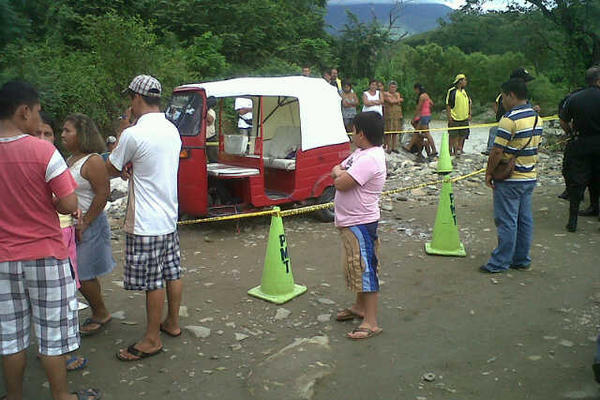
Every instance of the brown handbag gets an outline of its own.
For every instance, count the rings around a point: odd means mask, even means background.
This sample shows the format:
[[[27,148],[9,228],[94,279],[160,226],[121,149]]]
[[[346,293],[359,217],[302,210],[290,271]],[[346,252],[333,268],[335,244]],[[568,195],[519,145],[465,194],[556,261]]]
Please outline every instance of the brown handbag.
[[[492,179],[495,181],[502,181],[507,179],[511,176],[513,172],[515,167],[516,159],[525,148],[531,143],[538,120],[537,114],[532,130],[532,135],[524,146],[515,153],[513,157],[506,159],[502,158],[492,172]],[[512,141],[514,139],[514,135],[511,138]]]

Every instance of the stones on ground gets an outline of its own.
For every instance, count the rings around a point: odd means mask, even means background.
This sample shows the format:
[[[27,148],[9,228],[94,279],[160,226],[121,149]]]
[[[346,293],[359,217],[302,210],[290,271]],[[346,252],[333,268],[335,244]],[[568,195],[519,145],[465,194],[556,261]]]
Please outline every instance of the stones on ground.
[[[239,342],[240,341],[242,341],[246,339],[251,336],[241,333],[235,333],[235,340]]]
[[[333,305],[336,303],[332,300],[327,298],[319,298],[318,301],[319,303],[327,305]]]
[[[317,320],[322,323],[329,322],[331,319],[331,314],[320,314],[322,315],[318,315]]]
[[[206,338],[210,336],[211,332],[209,328],[201,326],[189,325],[190,326],[185,326],[184,329],[188,331],[197,338]]]
[[[285,308],[279,308],[276,313],[275,317],[273,318],[276,320],[282,320],[287,318],[291,313],[291,311]]]
[[[528,358],[530,361],[538,361],[542,359],[542,357],[538,355],[532,355],[528,356]]]
[[[569,348],[574,346],[574,343],[568,340],[564,339],[558,342],[562,346],[567,347]]]
[[[436,379],[436,375],[434,373],[430,372],[423,374],[422,379],[427,382],[432,382]]]
[[[179,315],[181,318],[185,318],[189,317],[188,309],[187,306],[180,306],[179,311]]]
[[[296,339],[289,345],[281,349],[258,364],[247,381],[248,389],[253,398],[263,400],[277,400],[281,399],[292,400],[309,400],[313,397],[315,383],[319,380],[332,373],[334,368],[333,357],[327,336],[314,336],[316,337]]]
[[[112,318],[118,320],[124,320],[126,319],[125,312],[123,311],[118,311],[111,313]]]

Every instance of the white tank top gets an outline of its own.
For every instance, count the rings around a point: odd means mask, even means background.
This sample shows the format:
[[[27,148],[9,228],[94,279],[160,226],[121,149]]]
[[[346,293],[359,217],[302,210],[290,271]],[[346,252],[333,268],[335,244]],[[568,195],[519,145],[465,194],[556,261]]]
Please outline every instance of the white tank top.
[[[90,206],[95,195],[93,191],[90,183],[88,180],[81,176],[81,169],[84,164],[93,154],[89,154],[85,156],[77,161],[70,167],[70,171],[77,185],[75,192],[77,196],[78,202],[78,208],[81,208],[82,213],[86,213]]]
[[[377,112],[381,115],[383,116],[383,110],[382,105],[377,105],[367,106],[363,105],[362,111],[365,112],[372,111]],[[362,94],[366,94],[367,99],[371,101],[380,100],[380,93],[378,89],[375,94],[376,95],[372,95],[368,92],[370,91],[366,91]]]

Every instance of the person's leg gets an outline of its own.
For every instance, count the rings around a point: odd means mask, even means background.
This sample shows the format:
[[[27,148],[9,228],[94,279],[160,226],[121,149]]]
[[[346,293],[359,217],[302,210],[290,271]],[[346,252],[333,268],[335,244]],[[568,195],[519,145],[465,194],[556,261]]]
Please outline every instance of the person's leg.
[[[567,189],[569,201],[569,219],[566,228],[570,232],[575,232],[577,228],[578,215],[580,203],[582,199],[586,187],[589,182],[590,175],[588,169],[588,164],[584,155],[578,154],[573,154],[570,158],[568,175],[569,177]]]
[[[54,400],[76,400],[77,398],[75,395],[70,393],[68,386],[66,365],[64,356],[61,355],[57,356],[49,356],[41,355],[40,358],[46,373],[50,387],[51,392]]]
[[[166,319],[162,322],[161,327],[172,335],[178,335],[181,331],[179,324],[179,312],[182,298],[183,284],[181,280],[167,281],[167,291],[168,311]]]
[[[512,262],[515,249],[517,234],[517,222],[520,197],[515,191],[514,184],[501,182],[496,182],[493,196],[494,212],[494,220],[497,227],[498,245],[493,251],[491,256],[484,268],[491,272],[501,272],[509,269]]]
[[[432,153],[431,154],[435,156],[436,155],[438,154],[435,144],[434,139],[428,129],[424,134],[426,138],[429,143],[430,147]]]
[[[599,203],[600,189],[598,183],[598,178],[595,171],[592,171],[590,181],[587,187],[589,195],[590,201],[590,205],[586,209],[579,212],[579,216],[598,216],[600,210]]]
[[[160,350],[162,346],[160,339],[160,326],[165,295],[165,290],[163,286],[163,273],[162,269],[164,253],[164,247],[163,236],[143,236],[127,234],[126,239],[126,261],[124,271],[124,287],[128,290],[144,290],[146,294],[146,304],[147,322],[146,331],[142,339],[133,345],[136,350],[150,354]],[[137,356],[130,354],[127,349],[120,349],[117,357],[122,360],[138,360]]]
[[[89,280],[81,281],[80,292],[89,303],[92,313],[92,320],[97,321],[104,323],[110,320],[111,316],[105,305],[102,294],[100,280],[97,278]],[[91,323],[81,327],[80,330],[83,333],[87,333],[96,330],[101,326],[97,323]]]
[[[521,267],[528,267],[531,263],[531,259],[529,253],[533,236],[533,230],[534,224],[532,210],[532,195],[535,187],[535,183],[530,183],[526,184],[523,184],[520,204],[518,214],[517,236],[514,257],[513,255],[512,266]]]
[[[3,375],[7,393],[7,399],[19,400],[23,399],[23,381],[26,364],[26,351],[23,350],[15,354],[7,355],[2,356],[2,361]]]
[[[43,259],[37,261],[35,265],[29,265],[28,282],[36,282],[28,287],[31,299],[34,330],[39,341],[39,347],[40,359],[47,375],[52,395],[55,400],[64,400],[77,398],[68,389],[65,355],[78,349],[80,344],[78,329],[78,317],[76,291],[76,287],[71,275],[69,260]]]

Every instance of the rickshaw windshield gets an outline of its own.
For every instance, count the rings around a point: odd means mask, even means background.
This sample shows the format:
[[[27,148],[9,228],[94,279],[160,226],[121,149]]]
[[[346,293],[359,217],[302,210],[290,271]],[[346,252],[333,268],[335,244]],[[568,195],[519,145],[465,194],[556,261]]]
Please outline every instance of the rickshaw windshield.
[[[195,136],[199,134],[201,126],[203,99],[198,93],[193,92],[189,93],[177,93],[173,95],[165,112],[167,118],[176,125],[181,136]]]

